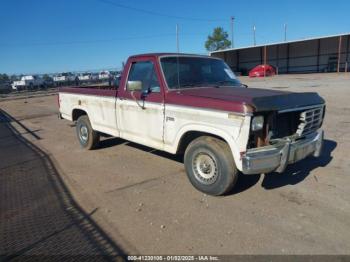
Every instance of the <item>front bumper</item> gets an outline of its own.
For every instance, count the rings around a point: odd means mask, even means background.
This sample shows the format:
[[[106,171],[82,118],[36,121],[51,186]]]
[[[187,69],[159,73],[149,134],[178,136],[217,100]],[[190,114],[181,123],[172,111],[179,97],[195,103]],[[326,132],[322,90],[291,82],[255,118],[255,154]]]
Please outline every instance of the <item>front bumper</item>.
[[[286,139],[279,142],[273,145],[253,149],[249,149],[242,157],[242,172],[245,174],[258,174],[275,171],[279,173],[283,173],[287,165],[291,164],[303,159],[312,154],[316,157],[320,156],[322,149],[324,133],[322,129],[316,132],[305,137],[305,138],[294,141]]]

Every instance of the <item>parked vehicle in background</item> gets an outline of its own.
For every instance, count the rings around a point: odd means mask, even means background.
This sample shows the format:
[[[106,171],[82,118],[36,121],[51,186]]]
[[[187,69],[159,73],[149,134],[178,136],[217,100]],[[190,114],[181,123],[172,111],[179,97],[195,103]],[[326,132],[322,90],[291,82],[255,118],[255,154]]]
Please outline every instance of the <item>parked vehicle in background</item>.
[[[274,67],[270,65],[266,64],[267,65],[259,65],[253,68],[249,73],[249,77],[257,77],[274,76],[276,73],[276,71]]]
[[[54,85],[54,81],[52,77],[46,74],[42,76],[42,77],[44,81],[44,85],[46,88],[53,87]]]
[[[1,74],[0,72],[0,93],[7,93],[11,91],[12,89],[11,85],[12,81],[11,81],[9,76],[6,74]],[[17,79],[12,79],[15,80]]]
[[[85,73],[82,73],[78,75],[78,78],[80,82],[88,82],[92,80],[91,73],[87,73],[89,72]]]
[[[32,89],[41,87],[42,89],[45,85],[44,84],[44,80],[35,75],[27,75],[21,77],[21,80],[17,81],[13,81],[11,85],[12,87],[12,89],[17,90]]]
[[[115,78],[117,78],[121,76],[121,71],[111,71],[113,70],[109,71],[110,75],[111,75]]]
[[[239,171],[246,175],[274,172],[283,173],[288,164],[299,161],[311,155],[320,157],[323,141],[323,132],[321,128],[325,113],[325,101],[316,93],[296,93],[252,88],[248,88],[239,81],[229,67],[219,58],[204,56],[161,53],[139,55],[130,57],[123,71],[119,86],[98,86],[86,88],[60,88],[58,98],[60,117],[76,122],[76,134],[81,147],[92,150],[98,146],[100,134],[106,134],[139,143],[143,145],[174,154],[184,154],[184,165],[189,180],[195,188],[207,194],[221,195],[230,191],[236,183]]]
[[[53,78],[54,82],[58,83],[59,82],[63,82],[67,81],[67,79],[66,75],[63,75],[66,73],[62,73],[62,74],[55,75]]]
[[[8,81],[4,81],[0,82],[0,93],[7,93],[11,92],[12,88],[11,85],[11,81],[7,80]]]
[[[65,72],[57,75],[53,77],[53,80],[56,86],[60,86],[67,85],[74,83],[76,77],[75,76],[75,75],[69,72]]]
[[[94,82],[98,82],[99,80],[99,73],[91,73],[91,74],[90,78],[91,76],[91,81]]]
[[[111,77],[111,73],[108,71],[101,71],[99,74],[99,80],[107,80]]]

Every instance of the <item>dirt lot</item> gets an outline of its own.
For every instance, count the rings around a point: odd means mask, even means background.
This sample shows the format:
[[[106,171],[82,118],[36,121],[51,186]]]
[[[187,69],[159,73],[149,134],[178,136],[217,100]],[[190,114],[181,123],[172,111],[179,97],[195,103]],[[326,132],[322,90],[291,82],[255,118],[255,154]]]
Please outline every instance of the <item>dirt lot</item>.
[[[240,176],[237,187],[232,194],[224,197],[210,197],[195,190],[188,181],[182,164],[179,158],[115,138],[109,138],[103,141],[100,149],[93,151],[84,151],[79,146],[72,123],[57,119],[56,96],[32,98],[24,100],[1,101],[0,107],[31,131],[29,132],[16,123],[12,123],[22,135],[48,154],[76,200],[87,213],[97,209],[91,216],[126,253],[155,254],[350,254],[350,108],[350,74],[314,75],[293,75],[262,79],[241,78],[242,82],[255,87],[277,88],[289,91],[317,91],[327,100],[327,111],[324,125],[325,133],[325,149],[321,158],[317,159],[310,158],[289,167],[284,174],[272,174],[249,176]]]

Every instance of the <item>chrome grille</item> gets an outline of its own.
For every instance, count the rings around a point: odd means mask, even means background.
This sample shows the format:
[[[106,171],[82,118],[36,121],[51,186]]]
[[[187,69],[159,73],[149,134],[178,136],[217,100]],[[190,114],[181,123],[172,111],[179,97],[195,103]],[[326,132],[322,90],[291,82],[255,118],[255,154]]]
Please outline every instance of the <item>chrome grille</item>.
[[[313,132],[320,128],[323,118],[323,113],[324,107],[322,106],[323,107],[318,107],[314,108],[304,111],[300,114],[300,123],[298,126],[297,132],[296,133],[300,136],[308,134]]]

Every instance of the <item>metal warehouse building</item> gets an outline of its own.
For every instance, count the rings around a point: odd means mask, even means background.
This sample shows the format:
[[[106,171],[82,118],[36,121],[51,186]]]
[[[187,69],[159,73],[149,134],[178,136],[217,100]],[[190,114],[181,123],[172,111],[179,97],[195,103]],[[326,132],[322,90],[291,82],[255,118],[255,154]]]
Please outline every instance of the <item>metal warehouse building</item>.
[[[224,59],[229,66],[235,71],[245,75],[254,67],[261,64],[269,64],[275,67],[279,74],[298,73],[334,72],[348,72],[350,68],[349,62],[349,56],[350,34],[337,35],[293,41],[246,47],[222,50],[211,52],[210,55]]]

